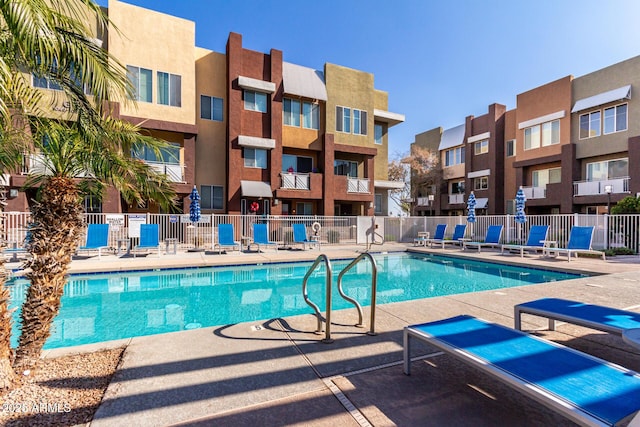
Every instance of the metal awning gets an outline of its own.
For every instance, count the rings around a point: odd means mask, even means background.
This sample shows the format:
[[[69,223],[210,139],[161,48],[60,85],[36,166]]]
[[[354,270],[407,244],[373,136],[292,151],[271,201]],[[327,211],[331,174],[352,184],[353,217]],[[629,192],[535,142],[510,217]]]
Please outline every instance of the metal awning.
[[[444,150],[464,144],[465,124],[463,124],[443,131],[439,147],[439,150]]]
[[[573,113],[585,110],[597,106],[620,100],[625,99],[631,99],[631,85],[627,85],[622,87],[605,92],[586,98],[578,100],[571,111]]]
[[[477,198],[476,200],[476,204],[475,208],[478,209],[485,209],[487,206],[488,202],[488,198]]]
[[[256,181],[241,180],[241,192],[243,197],[268,198],[272,198],[273,196],[270,184],[266,182]]]

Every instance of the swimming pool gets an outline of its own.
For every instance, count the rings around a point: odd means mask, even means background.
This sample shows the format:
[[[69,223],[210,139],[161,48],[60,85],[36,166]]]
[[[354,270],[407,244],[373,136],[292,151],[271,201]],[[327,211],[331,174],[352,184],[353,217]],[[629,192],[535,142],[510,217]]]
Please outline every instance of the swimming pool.
[[[56,348],[181,330],[313,313],[312,309],[305,303],[301,290],[302,280],[312,262],[298,262],[246,266],[235,266],[73,275],[65,286],[61,309],[45,348]],[[381,304],[453,294],[495,289],[582,277],[578,275],[424,254],[392,253],[375,255],[378,268],[377,304]],[[344,291],[365,306],[371,303],[371,266],[366,260],[359,263],[343,277]],[[325,270],[322,266],[309,278],[308,297],[324,311],[324,286]],[[338,273],[352,260],[332,261],[334,276],[333,309],[354,308],[335,293]],[[8,283],[12,293],[12,307],[20,308],[28,284],[27,280],[17,278]],[[19,319],[17,309],[14,315],[14,329]],[[17,337],[15,332],[12,337],[16,345]]]

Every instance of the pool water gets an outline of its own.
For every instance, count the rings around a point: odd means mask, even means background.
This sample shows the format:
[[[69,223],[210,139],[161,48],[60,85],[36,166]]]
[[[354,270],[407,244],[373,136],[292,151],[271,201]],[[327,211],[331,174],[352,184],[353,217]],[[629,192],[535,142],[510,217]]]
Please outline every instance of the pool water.
[[[52,333],[44,348],[55,348],[190,329],[313,313],[302,297],[302,281],[312,262],[298,262],[261,265],[178,269],[79,275],[72,275],[65,287],[61,310],[54,322]],[[375,255],[378,268],[377,304],[381,304],[447,295],[480,291],[576,278],[580,275],[524,268],[424,254],[393,253]],[[364,306],[371,304],[371,266],[367,260],[363,260],[342,277],[344,292]],[[321,265],[311,276],[308,283],[308,297],[323,311],[325,306],[325,268]],[[333,277],[333,309],[354,308],[336,292],[337,275],[351,260],[332,261]],[[29,281],[17,278],[9,282],[12,295],[11,307],[20,308]],[[18,309],[14,314],[14,346],[17,342]]]

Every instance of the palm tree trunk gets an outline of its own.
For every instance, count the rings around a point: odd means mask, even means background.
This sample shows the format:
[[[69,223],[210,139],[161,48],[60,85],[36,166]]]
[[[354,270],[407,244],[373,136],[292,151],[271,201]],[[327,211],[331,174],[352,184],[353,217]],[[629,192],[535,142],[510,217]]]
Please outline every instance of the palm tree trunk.
[[[77,186],[71,178],[51,177],[40,188],[41,200],[32,206],[32,222],[29,229],[32,237],[26,246],[33,258],[25,263],[28,273],[24,276],[31,281],[21,313],[21,333],[14,363],[14,368],[21,370],[31,367],[39,360],[43,346],[50,335],[51,324],[59,311],[70,262],[78,246],[80,236],[84,228],[82,216],[82,206]]]
[[[16,377],[11,365],[13,353],[11,347],[12,315],[11,310],[9,310],[10,294],[9,289],[5,286],[6,278],[6,270],[4,264],[4,260],[0,255],[0,391],[10,389],[15,382]]]

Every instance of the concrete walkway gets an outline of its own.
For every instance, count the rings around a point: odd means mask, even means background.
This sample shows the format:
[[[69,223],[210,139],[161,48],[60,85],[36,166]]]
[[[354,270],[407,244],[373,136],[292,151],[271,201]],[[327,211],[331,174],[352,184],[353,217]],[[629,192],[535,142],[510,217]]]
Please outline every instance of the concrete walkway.
[[[501,384],[425,346],[416,345],[413,356],[422,357],[413,363],[411,377],[402,374],[402,330],[404,326],[462,314],[468,314],[513,327],[513,305],[533,299],[552,296],[640,311],[640,259],[636,257],[617,257],[610,260],[583,258],[573,261],[509,255],[503,256],[493,251],[463,253],[457,249],[433,250],[453,256],[469,256],[497,262],[512,262],[548,268],[590,271],[598,275],[574,280],[425,299],[377,306],[375,336],[367,336],[369,313],[365,307],[365,329],[353,327],[358,317],[354,309],[332,313],[332,344],[321,343],[323,336],[314,334],[317,319],[311,314],[287,318],[230,325],[135,338],[130,340],[49,351],[48,357],[126,344],[124,356],[91,426],[163,426],[167,425],[230,426],[258,425],[263,426],[297,425],[302,426],[416,426],[573,425],[566,420]],[[73,263],[74,272],[132,269],[154,266],[205,265],[265,262],[315,258],[320,251],[270,251],[262,254],[244,254],[210,255],[194,253],[130,259],[103,256],[102,260],[80,260]],[[546,320],[525,315],[524,327],[540,335],[640,372],[640,352],[626,345],[619,337],[566,324],[559,326],[556,332],[544,331]],[[340,247],[322,251],[333,259],[354,257],[362,247]],[[396,244],[375,248],[379,250],[429,250]]]

